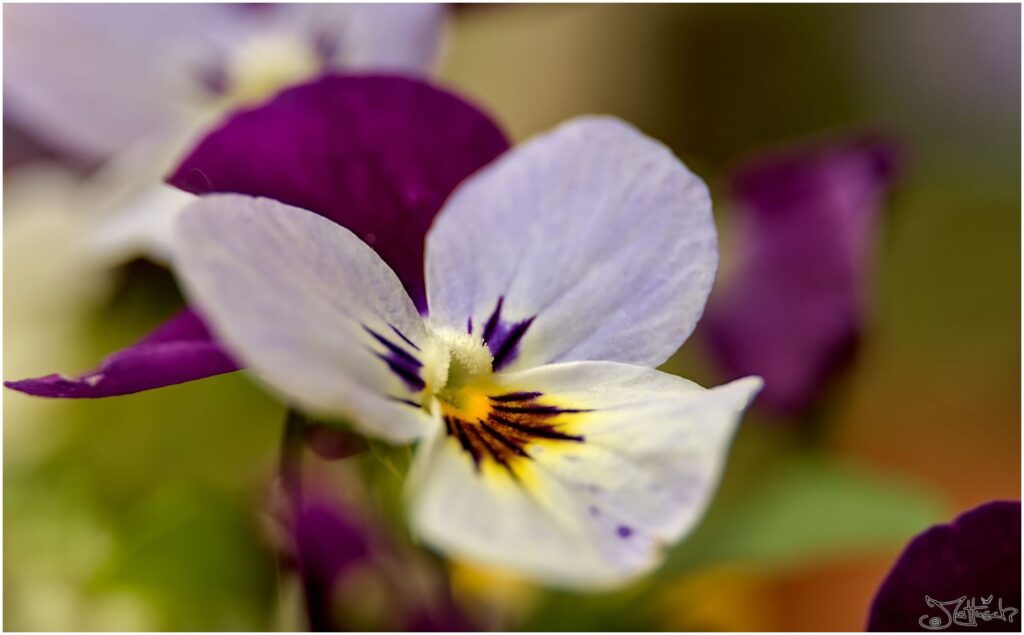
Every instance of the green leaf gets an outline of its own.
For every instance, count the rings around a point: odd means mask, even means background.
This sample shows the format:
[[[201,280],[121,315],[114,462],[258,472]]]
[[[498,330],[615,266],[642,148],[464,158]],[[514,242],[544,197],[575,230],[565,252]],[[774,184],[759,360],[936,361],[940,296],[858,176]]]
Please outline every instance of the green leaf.
[[[811,455],[797,457],[773,468],[750,485],[743,495],[712,511],[694,534],[670,553],[662,572],[671,573],[714,562],[738,562],[767,566],[794,566],[832,556],[867,552],[905,544],[911,537],[947,517],[947,506],[933,493],[916,485],[864,467]]]

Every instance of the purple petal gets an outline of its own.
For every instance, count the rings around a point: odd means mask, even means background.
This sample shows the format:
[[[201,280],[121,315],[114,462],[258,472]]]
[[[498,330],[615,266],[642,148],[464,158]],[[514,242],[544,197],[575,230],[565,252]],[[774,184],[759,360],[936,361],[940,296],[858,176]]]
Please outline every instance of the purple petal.
[[[914,538],[908,545],[879,589],[871,608],[868,625],[869,631],[922,631],[927,624],[930,630],[1020,631],[1021,567],[1021,507],[1019,502],[990,502],[963,514],[949,524],[935,526]],[[999,615],[1013,622],[997,618],[988,620],[975,616],[976,626],[949,625],[958,599],[964,596],[959,608],[963,612],[959,620],[969,620],[971,612],[966,608],[973,597],[976,606],[987,605],[991,614],[1013,606],[1014,611],[1005,610]]]
[[[235,114],[220,128],[207,136],[168,179],[168,183],[195,194],[226,192],[268,197],[321,214],[348,228],[374,248],[395,271],[422,313],[426,308],[423,274],[424,237],[432,221],[454,186],[509,147],[501,130],[481,111],[457,97],[421,81],[391,76],[327,76],[317,81],[285,91],[263,107]]]
[[[33,379],[5,382],[6,387],[36,396],[62,398],[95,398],[129,394],[145,390],[172,385],[233,371],[239,368],[221,348],[212,341],[205,325],[194,311],[186,307],[139,342],[110,356],[95,370],[76,378],[53,374]]]
[[[863,322],[863,291],[884,196],[895,172],[896,157],[893,147],[877,140],[862,140],[829,147],[787,154],[755,162],[738,172],[733,180],[738,251],[742,255],[733,275],[712,298],[704,324],[714,353],[730,378],[754,374],[764,377],[766,383],[759,402],[780,412],[799,412],[811,405],[829,378],[844,365],[855,348]]]

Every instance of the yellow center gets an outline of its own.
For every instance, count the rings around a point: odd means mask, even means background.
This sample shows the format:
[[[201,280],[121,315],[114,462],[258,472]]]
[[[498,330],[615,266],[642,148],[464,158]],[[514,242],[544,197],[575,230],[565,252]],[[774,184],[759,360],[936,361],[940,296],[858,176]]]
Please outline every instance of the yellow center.
[[[232,106],[253,104],[262,101],[284,88],[301,82],[314,76],[320,70],[321,62],[311,44],[297,37],[283,34],[263,34],[247,39],[234,50],[227,63],[228,88],[225,98]]]
[[[569,430],[567,424],[576,423],[575,416],[584,410],[553,405],[548,397],[536,391],[515,390],[495,379],[491,369],[493,359],[487,346],[477,337],[448,329],[432,329],[431,344],[426,348],[424,357],[425,407],[430,408],[436,398],[447,433],[472,459],[478,470],[496,468],[518,480],[522,478],[521,464],[530,457],[531,448],[540,443],[559,444],[582,441],[584,437]]]
[[[424,352],[424,379],[426,383],[425,399],[436,397],[444,407],[458,408],[487,396],[482,392],[491,382],[493,358],[488,347],[479,337],[445,327],[438,327],[427,324],[430,335],[429,343]],[[430,402],[423,404],[429,408]]]

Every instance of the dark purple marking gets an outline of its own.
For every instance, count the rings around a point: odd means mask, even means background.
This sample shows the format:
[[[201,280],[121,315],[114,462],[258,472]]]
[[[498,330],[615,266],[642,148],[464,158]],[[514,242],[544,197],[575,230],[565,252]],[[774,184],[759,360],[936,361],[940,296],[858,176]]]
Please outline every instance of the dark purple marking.
[[[478,422],[485,431],[515,453],[526,458],[530,458],[529,454],[521,447],[506,437],[485,421],[479,418]]]
[[[494,410],[496,411],[514,414],[526,414],[544,416],[554,416],[560,414],[570,414],[586,412],[590,410],[580,409],[563,409],[556,406],[542,404],[525,406],[513,406],[500,403],[493,406]]]
[[[446,417],[445,421],[449,426],[449,430],[454,428],[457,437],[463,449],[471,455],[476,470],[480,471],[480,461],[481,457],[479,453],[469,440],[461,421]]]
[[[419,374],[422,363],[413,355],[394,342],[364,324],[363,329],[375,340],[386,348],[386,352],[373,351],[376,356],[386,363],[390,370],[403,380],[412,391],[419,392],[425,388],[425,383]],[[398,329],[392,328],[396,334],[411,345],[415,347]]]
[[[497,403],[516,401],[527,401],[542,396],[543,393],[537,392],[514,392],[488,397],[493,402],[499,402]]]
[[[420,350],[418,346],[413,342],[396,327],[393,325],[389,324],[390,329],[397,335],[407,344],[416,351]]]
[[[528,435],[544,438],[562,440],[584,441],[584,437],[580,435],[570,435],[556,430],[550,426],[536,426],[524,425],[492,413],[489,417],[489,422],[499,424],[511,428]]]
[[[471,422],[448,415],[443,417],[448,435],[457,438],[460,444],[472,457],[479,473],[481,460],[490,457],[509,472],[514,479],[518,480],[515,468],[517,457],[529,459],[534,455],[527,448],[531,444],[542,439],[580,442],[585,439],[581,436],[567,434],[556,429],[557,424],[548,423],[551,416],[565,412],[581,412],[576,410],[562,410],[552,406],[545,406],[532,401],[543,394],[536,392],[513,392],[489,397],[491,403],[488,415]],[[544,449],[538,446],[535,451],[539,454]],[[512,404],[521,404],[517,408]],[[500,408],[506,411],[499,413]]]
[[[467,333],[471,335],[472,335],[473,331],[473,323],[471,315],[467,320]]]
[[[503,296],[499,296],[496,306],[491,315],[485,324],[484,331],[482,335],[483,340],[488,343],[498,326],[504,298]]]
[[[383,353],[375,353],[377,357],[386,363],[390,370],[406,383],[409,388],[415,392],[422,391],[425,387],[425,383],[419,376],[417,371],[408,367],[400,360]]]
[[[385,338],[375,331],[364,325],[364,330],[380,343],[386,347],[391,352],[408,364],[416,368],[420,368],[422,364],[419,360],[396,344]],[[395,332],[399,334],[404,339],[406,338],[395,328]]]
[[[388,398],[393,401],[407,405],[417,409],[421,409],[422,405],[410,400],[389,395]]]
[[[486,322],[482,337],[493,355],[492,369],[496,371],[502,369],[515,360],[518,354],[518,346],[536,316],[532,316],[524,320],[516,322],[510,322],[503,320],[501,316],[503,306],[504,296],[499,296],[494,310]]]
[[[633,530],[629,527],[624,525],[620,525],[617,529],[617,533],[619,537],[624,538],[629,538],[633,534]]]
[[[502,452],[491,445],[490,441],[482,434],[476,426],[469,429],[474,436],[485,448],[490,456],[506,470],[514,479],[519,480],[514,470]]]
[[[535,318],[535,316],[512,325],[504,339],[500,344],[497,351],[493,353],[494,357],[492,365],[493,369],[498,370],[504,367],[517,356],[517,348],[520,341]]]

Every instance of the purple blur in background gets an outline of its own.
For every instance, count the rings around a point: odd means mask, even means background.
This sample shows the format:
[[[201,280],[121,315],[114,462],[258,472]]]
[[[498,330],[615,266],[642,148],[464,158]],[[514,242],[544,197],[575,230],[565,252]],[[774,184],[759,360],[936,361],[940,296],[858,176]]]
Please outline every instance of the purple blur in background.
[[[949,524],[935,526],[914,538],[906,548],[881,586],[872,604],[867,629],[871,631],[920,631],[927,626],[931,630],[976,631],[1021,631],[1021,585],[1021,502],[998,501],[985,504],[963,514]],[[987,604],[989,612],[998,612],[1000,606],[1015,610],[1002,613],[1008,620],[976,618],[977,626],[964,626],[949,622],[956,605],[928,606],[926,596],[944,604],[966,595],[961,611],[973,597],[978,605]],[[969,620],[971,616],[964,614],[959,621]]]
[[[720,291],[712,295],[704,323],[712,351],[728,379],[754,374],[764,377],[765,386],[758,403],[781,414],[797,414],[811,407],[831,377],[851,359],[865,320],[865,285],[884,200],[896,170],[897,153],[891,144],[877,139],[865,139],[763,157],[736,171],[732,181],[736,240],[733,251],[740,256],[732,276],[720,282]]]
[[[292,530],[297,564],[302,580],[309,628],[316,631],[336,630],[339,626],[331,611],[331,598],[332,592],[339,579],[350,570],[365,563],[371,557],[371,548],[366,530],[355,522],[337,506],[325,500],[316,500],[303,504],[295,516]]]
[[[314,496],[301,503],[293,521],[292,532],[297,567],[301,575],[310,629],[317,632],[330,631],[363,630],[368,625],[348,613],[334,601],[338,586],[344,583],[346,577],[370,570],[386,586],[389,602],[386,615],[376,616],[384,622],[373,624],[408,631],[462,631],[475,630],[461,610],[455,605],[445,583],[437,585],[442,591],[432,598],[409,591],[410,582],[401,566],[404,556],[396,549],[388,548],[383,526],[370,526],[355,517],[350,509],[323,496]],[[431,574],[444,576],[440,567],[433,567]],[[355,598],[357,605],[363,600]]]
[[[424,235],[454,186],[508,148],[506,136],[486,114],[457,96],[421,81],[395,76],[328,76],[286,91],[262,107],[239,112],[200,142],[169,178],[169,183],[194,194],[226,192],[268,197],[321,214],[353,231],[377,251],[396,272],[420,310],[426,310],[423,271]],[[196,315],[187,310],[136,345],[110,356],[99,369],[72,380],[58,375],[4,383],[10,388],[43,397],[94,398],[128,394],[208,377],[237,369],[211,337]],[[187,329],[176,321],[187,315]]]

